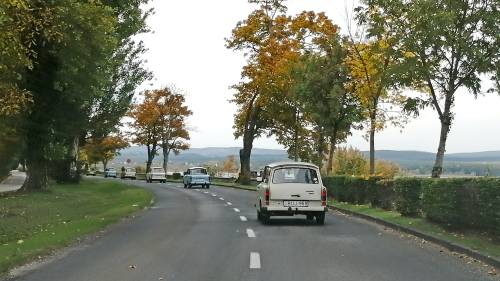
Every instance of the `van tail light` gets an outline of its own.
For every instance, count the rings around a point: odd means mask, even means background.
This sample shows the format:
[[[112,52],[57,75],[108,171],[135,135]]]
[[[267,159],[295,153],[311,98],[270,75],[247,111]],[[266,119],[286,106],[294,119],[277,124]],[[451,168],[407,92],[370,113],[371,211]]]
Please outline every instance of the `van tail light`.
[[[265,190],[265,205],[269,206],[267,205],[269,205],[270,197],[270,190],[271,189],[267,188]]]
[[[324,186],[321,190],[321,196],[322,206],[326,206],[327,204],[327,191],[325,187]]]

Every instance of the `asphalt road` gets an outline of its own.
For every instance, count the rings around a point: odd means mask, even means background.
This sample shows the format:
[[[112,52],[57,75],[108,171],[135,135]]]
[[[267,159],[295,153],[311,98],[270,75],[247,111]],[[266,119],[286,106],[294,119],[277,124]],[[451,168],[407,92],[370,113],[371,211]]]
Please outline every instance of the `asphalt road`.
[[[324,280],[353,281],[459,281],[494,280],[480,264],[471,264],[436,247],[411,239],[368,222],[331,212],[327,216],[325,226],[319,226],[301,219],[289,218],[273,219],[270,225],[262,225],[257,221],[253,204],[254,192],[213,186],[210,190],[185,189],[179,184],[148,184],[138,181],[133,183],[152,190],[156,195],[155,206],[134,218],[113,226],[98,238],[65,251],[49,261],[25,271],[12,280],[50,281],[144,281],[148,280],[187,281],[283,280],[292,281]]]

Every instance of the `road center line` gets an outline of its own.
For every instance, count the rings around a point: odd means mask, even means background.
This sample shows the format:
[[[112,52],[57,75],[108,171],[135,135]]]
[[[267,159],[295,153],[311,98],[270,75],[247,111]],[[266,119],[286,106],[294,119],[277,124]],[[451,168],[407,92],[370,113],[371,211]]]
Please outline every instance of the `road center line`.
[[[256,235],[254,231],[253,230],[248,228],[249,229],[246,229],[247,236],[250,238],[256,238]]]
[[[227,205],[231,206],[233,204],[231,202],[227,202]]]
[[[212,196],[214,197],[217,197],[217,194],[213,194],[212,192]]]
[[[203,193],[207,194],[210,193],[206,191]]]
[[[234,208],[232,209],[236,212],[240,212],[240,210],[236,208]]]
[[[244,216],[240,216],[240,220],[246,222],[247,220],[248,219]]]
[[[250,266],[249,264],[250,269],[261,269],[260,254],[256,252],[251,252],[250,255]]]
[[[224,201],[224,198],[220,197],[219,199],[223,201]]]

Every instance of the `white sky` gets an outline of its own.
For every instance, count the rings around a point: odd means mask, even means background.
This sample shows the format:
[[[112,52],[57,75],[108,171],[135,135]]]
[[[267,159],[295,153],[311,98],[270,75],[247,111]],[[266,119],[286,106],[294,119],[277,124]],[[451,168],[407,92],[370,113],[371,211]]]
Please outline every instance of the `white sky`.
[[[155,14],[149,18],[149,24],[154,33],[140,36],[149,50],[145,57],[148,61],[148,68],[153,71],[155,78],[151,87],[159,87],[172,84],[185,91],[188,105],[194,113],[189,122],[191,129],[191,147],[241,146],[241,140],[234,140],[232,126],[236,107],[228,101],[232,96],[232,91],[228,88],[239,81],[241,69],[245,62],[243,54],[226,49],[224,38],[231,36],[231,31],[238,21],[245,19],[254,6],[248,4],[247,0],[152,0],[151,5],[155,10]],[[457,98],[455,107],[456,117],[447,144],[447,152],[466,152],[492,150],[500,150],[500,96],[493,94],[475,99],[463,89]],[[436,151],[440,128],[436,113],[430,108],[422,112],[417,119],[413,120],[400,132],[401,128],[389,128],[376,135],[376,149]],[[345,5],[352,6],[352,0],[288,0],[289,14],[295,14],[304,10],[323,11],[338,25],[345,30]],[[347,144],[363,150],[368,150],[368,143],[362,138],[363,132],[355,132]],[[254,141],[254,147],[267,148],[283,148],[272,138],[263,138]]]

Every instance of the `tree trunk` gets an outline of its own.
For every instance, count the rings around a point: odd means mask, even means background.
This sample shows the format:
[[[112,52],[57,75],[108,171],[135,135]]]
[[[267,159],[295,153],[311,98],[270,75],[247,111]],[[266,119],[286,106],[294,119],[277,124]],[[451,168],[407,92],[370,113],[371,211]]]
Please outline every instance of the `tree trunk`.
[[[322,171],[323,166],[324,152],[324,142],[325,142],[323,133],[322,128],[319,128],[319,133],[317,147],[317,163],[320,171]]]
[[[22,187],[22,190],[26,191],[43,190],[48,189],[48,178],[47,163],[45,159],[33,159],[28,158],[27,163],[27,177]]]
[[[369,139],[370,145],[370,157],[369,161],[370,163],[370,167],[369,171],[370,175],[374,175],[375,173],[375,139],[376,123],[375,118],[372,117],[370,121],[370,135]]]
[[[298,122],[298,118],[299,118],[297,110],[295,111],[294,122],[295,122],[294,129],[294,161],[297,162],[299,161],[299,141]]]
[[[446,143],[449,131],[450,131],[451,123],[451,119],[448,112],[445,112],[443,118],[439,118],[441,119],[441,127],[439,143],[435,161],[434,166],[432,172],[432,177],[435,178],[439,178],[443,172],[443,168],[444,156],[446,149]]]
[[[329,175],[329,174],[333,173],[333,159],[336,148],[337,140],[337,130],[335,129],[331,137],[330,142],[330,148],[328,160],[327,174]]]
[[[108,160],[107,159],[103,159],[102,162],[103,162],[103,166],[104,170],[106,170],[108,162]]]
[[[169,158],[169,156],[170,150],[169,152],[168,146],[164,146],[162,147],[163,155],[163,168],[165,172],[166,174],[167,172]]]
[[[253,145],[253,142],[254,138],[252,133],[248,131],[249,132],[245,132],[243,140],[243,148],[239,150],[241,151],[239,152],[240,158],[240,162],[241,168],[239,176],[237,180],[238,183],[243,184],[250,184],[251,178],[251,169],[250,165],[251,157],[251,153]]]

